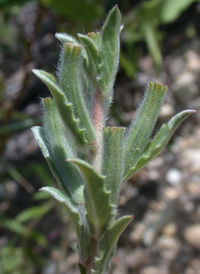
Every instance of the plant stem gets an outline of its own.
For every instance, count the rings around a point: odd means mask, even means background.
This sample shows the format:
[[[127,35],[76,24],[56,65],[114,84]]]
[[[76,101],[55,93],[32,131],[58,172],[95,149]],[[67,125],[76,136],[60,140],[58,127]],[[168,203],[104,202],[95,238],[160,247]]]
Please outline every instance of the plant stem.
[[[102,148],[102,132],[104,120],[103,101],[102,95],[101,92],[97,91],[95,94],[93,112],[93,126],[94,124],[97,140],[95,146],[96,146],[96,150],[93,153],[93,165],[97,171],[100,171],[101,167]]]
[[[90,244],[91,251],[90,256],[88,258],[86,266],[86,274],[91,274],[91,272],[94,262],[94,260],[97,254],[98,243],[92,236],[91,239],[91,246]]]

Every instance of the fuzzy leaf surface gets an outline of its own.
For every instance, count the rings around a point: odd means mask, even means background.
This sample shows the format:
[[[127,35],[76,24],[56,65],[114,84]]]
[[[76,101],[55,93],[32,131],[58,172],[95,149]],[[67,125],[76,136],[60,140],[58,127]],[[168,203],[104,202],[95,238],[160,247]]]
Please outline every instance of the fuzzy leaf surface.
[[[102,170],[102,173],[105,177],[105,184],[106,188],[110,193],[110,200],[111,204],[117,204],[118,200],[118,196],[120,188],[120,185],[122,181],[123,177],[124,153],[124,148],[123,150],[124,144],[124,128],[120,127],[108,127],[103,129],[103,141],[104,145]]]
[[[102,37],[100,53],[101,58],[101,62],[99,66],[100,77],[99,78],[100,91],[104,94],[105,97],[112,97],[112,92],[116,74],[117,72],[119,60],[120,43],[119,38],[121,30],[121,15],[119,10],[117,6],[115,6],[111,11],[108,16],[106,21],[102,29]]]
[[[86,68],[88,72],[89,75],[93,77],[93,79],[96,79],[98,71],[98,64],[100,60],[99,58],[100,58],[99,54],[98,49],[95,44],[93,40],[89,37],[86,35],[78,34],[79,40],[80,40],[82,45],[83,45],[86,52],[87,57],[86,64]]]
[[[76,39],[72,36],[71,36],[66,33],[56,33],[55,36],[60,42],[65,43],[72,43],[76,45],[77,45],[79,44]]]
[[[45,112],[44,121],[44,128],[40,128],[36,127],[34,130],[36,137],[45,157],[46,157],[51,169],[53,174],[57,181],[73,200],[78,203],[83,201],[83,189],[84,179],[78,169],[73,164],[69,164],[66,168],[65,159],[68,157],[76,155],[69,143],[70,138],[66,138],[67,133],[66,132],[54,102],[53,103],[49,97],[43,100]]]
[[[148,145],[144,151],[142,155],[136,163],[129,171],[124,179],[125,182],[129,177],[130,177],[137,171],[143,167],[154,158],[158,155],[163,148],[168,142],[172,135],[176,129],[182,122],[184,120],[190,115],[196,111],[192,110],[186,110],[177,114],[170,119],[168,123],[162,125],[159,131],[152,141],[150,141]]]
[[[80,213],[77,207],[77,206],[66,193],[64,193],[60,190],[56,188],[52,187],[43,187],[39,190],[49,194],[50,195],[59,202],[64,204],[68,213],[74,224],[79,236],[80,236],[80,227],[82,226]]]
[[[101,45],[101,37],[100,32],[89,32],[88,35],[88,37],[92,39],[94,42],[97,48],[99,49]]]
[[[40,70],[33,70],[33,73],[46,84],[50,91],[56,103],[57,107],[58,110],[65,124],[72,132],[79,143],[83,145],[88,143],[87,142],[85,135],[86,128],[81,128],[80,124],[79,119],[76,118],[72,107],[72,103],[69,103],[66,98],[64,94],[57,84],[56,79],[50,74],[44,71]]]
[[[67,162],[75,164],[81,171],[84,177],[86,182],[84,190],[85,205],[87,212],[87,216],[88,222],[90,226],[91,232],[97,239],[101,237],[104,233],[113,216],[113,207],[110,203],[110,196],[109,192],[105,188],[105,177],[100,175],[93,167],[84,161],[77,159],[68,159]]]
[[[51,195],[51,196],[55,199],[64,205],[65,208],[75,227],[77,234],[78,238],[79,246],[81,250],[81,255],[83,256],[82,260],[83,259],[87,258],[88,254],[88,237],[87,228],[85,224],[85,213],[82,207],[77,207],[77,205],[72,200],[66,193],[64,193],[58,189],[53,187],[44,187],[39,190]]]
[[[115,251],[117,242],[120,236],[125,229],[132,220],[134,218],[131,216],[125,216],[120,218],[111,225],[107,230],[103,239],[100,243],[99,249],[100,251],[100,256],[95,259],[95,268],[92,272],[92,274],[107,274],[108,272],[109,264],[113,255]]]
[[[153,129],[158,116],[163,99],[165,93],[168,87],[164,87],[160,84],[150,82],[148,88],[147,92],[144,98],[141,106],[134,121],[132,123],[127,133],[125,144],[125,168],[124,177],[126,177],[131,167],[134,166],[137,161],[142,154],[148,143]]]
[[[66,97],[68,102],[72,103],[73,110],[76,118],[78,118],[80,122],[80,127],[87,130],[85,132],[87,141],[91,144],[96,142],[96,136],[92,121],[89,115],[89,110],[86,103],[84,93],[84,82],[83,84],[84,74],[82,64],[83,60],[82,49],[82,45],[75,45],[71,43],[67,43],[63,45],[63,46],[58,73],[59,84],[61,87]]]

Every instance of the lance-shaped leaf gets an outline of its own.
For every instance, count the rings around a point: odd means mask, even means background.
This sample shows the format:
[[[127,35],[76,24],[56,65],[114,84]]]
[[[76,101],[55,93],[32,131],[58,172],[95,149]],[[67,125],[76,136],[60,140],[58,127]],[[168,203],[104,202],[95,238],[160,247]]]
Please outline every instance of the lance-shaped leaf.
[[[66,158],[74,155],[74,152],[70,146],[68,140],[70,140],[70,134],[67,134],[57,111],[56,105],[52,102],[50,98],[46,98],[44,101],[44,108],[45,112],[44,121],[44,130],[39,129],[35,131],[43,152],[49,163],[53,173],[58,183],[62,185],[63,188],[68,194],[75,202],[79,203],[83,201],[83,189],[84,179],[77,167],[70,163],[66,168],[65,160]],[[66,135],[68,135],[68,139],[67,141]]]
[[[83,62],[82,53],[82,45],[75,45],[71,43],[67,43],[63,45],[63,51],[61,55],[60,64],[58,72],[59,85],[60,85],[66,97],[68,102],[72,103],[73,110],[76,118],[79,118],[81,128],[86,128],[86,137],[87,141],[91,144],[96,142],[96,136],[94,128],[92,122],[91,118],[89,116],[89,111],[88,111],[84,96],[83,83],[83,75],[82,60]]]
[[[79,119],[75,118],[74,112],[72,107],[72,103],[69,103],[61,89],[58,86],[56,80],[52,75],[44,71],[40,70],[35,70],[34,68],[33,73],[45,83],[49,89],[54,99],[57,106],[57,108],[65,124],[72,132],[79,143],[83,145],[88,143],[87,142],[85,135],[85,133],[86,129],[80,127]]]
[[[98,71],[98,64],[100,59],[98,49],[96,46],[94,41],[86,35],[78,34],[79,39],[84,47],[86,54],[86,68],[89,75],[93,77],[93,79],[96,79]]]
[[[117,242],[120,236],[125,229],[128,225],[133,219],[133,217],[131,216],[124,216],[119,219],[113,223],[111,227],[107,229],[105,235],[100,243],[99,250],[100,255],[95,260],[95,266],[92,272],[92,274],[104,274],[108,273],[109,264],[111,259],[114,254],[116,247]]]
[[[132,123],[128,131],[125,143],[125,161],[124,165],[125,169],[125,177],[131,167],[134,166],[138,159],[142,154],[149,141],[151,134],[158,116],[159,112],[163,99],[165,93],[168,87],[164,87],[160,84],[150,82],[148,88],[147,92],[143,100],[143,102],[134,121]]]
[[[77,45],[79,44],[76,39],[72,36],[71,36],[66,33],[56,33],[55,36],[57,39],[63,43],[72,43],[76,45]]]
[[[179,113],[171,118],[168,123],[162,125],[160,129],[157,134],[152,141],[150,141],[148,145],[139,159],[135,164],[135,165],[131,167],[127,173],[124,178],[124,182],[125,181],[130,177],[137,171],[147,164],[151,160],[158,155],[163,148],[168,142],[174,132],[184,119],[186,119],[190,114],[197,112],[194,110],[186,110]]]
[[[97,239],[101,238],[106,229],[108,225],[111,221],[113,216],[113,207],[110,202],[110,196],[109,192],[105,188],[105,177],[100,175],[93,167],[84,161],[77,159],[67,159],[67,162],[74,163],[81,171],[84,177],[86,182],[84,191],[85,205],[87,212],[87,216],[88,222],[90,226],[91,232],[95,237]]]
[[[45,192],[52,196],[55,199],[64,205],[65,208],[75,227],[78,238],[79,246],[81,250],[81,255],[84,257],[81,259],[86,259],[88,255],[88,246],[89,246],[88,242],[89,238],[88,236],[87,227],[85,224],[85,218],[83,209],[78,208],[76,204],[74,204],[70,197],[65,193],[64,193],[58,189],[53,187],[44,187],[39,190]]]
[[[102,174],[106,176],[105,181],[106,190],[110,191],[110,200],[112,204],[116,204],[118,201],[118,197],[121,181],[122,183],[123,176],[124,154],[123,156],[124,148],[123,150],[124,144],[124,128],[120,127],[108,127],[103,129],[103,155]]]
[[[106,96],[104,97],[111,97],[111,95],[118,67],[119,59],[120,44],[119,37],[121,29],[121,15],[119,10],[117,6],[115,6],[111,11],[108,16],[106,21],[102,29],[102,42],[100,51],[101,61],[99,68],[100,75],[99,80],[100,91]]]

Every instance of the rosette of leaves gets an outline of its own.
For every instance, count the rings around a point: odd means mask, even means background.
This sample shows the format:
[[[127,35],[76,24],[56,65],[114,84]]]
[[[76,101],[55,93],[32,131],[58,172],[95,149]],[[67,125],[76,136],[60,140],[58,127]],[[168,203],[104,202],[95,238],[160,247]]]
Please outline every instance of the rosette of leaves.
[[[118,218],[117,213],[120,189],[123,183],[158,154],[167,143],[174,131],[183,120],[191,114],[194,110],[185,110],[172,117],[170,121],[162,126],[152,140],[151,135],[167,88],[158,83],[150,82],[136,116],[128,129],[121,127],[107,127],[105,121],[112,100],[114,80],[117,72],[120,48],[121,16],[119,9],[116,5],[110,12],[101,31],[86,34],[78,34],[76,38],[59,32],[56,36],[62,43],[62,47],[56,79],[48,73],[41,70],[33,70],[34,74],[44,82],[50,90],[52,97],[43,99],[44,118],[43,127],[33,127],[33,132],[56,180],[59,188],[49,187],[43,187],[41,190],[49,194],[63,205],[72,221],[76,230],[79,249],[79,268],[81,273],[94,273],[103,274],[108,272],[111,259],[115,251],[118,238],[131,221],[133,216],[125,216]]]

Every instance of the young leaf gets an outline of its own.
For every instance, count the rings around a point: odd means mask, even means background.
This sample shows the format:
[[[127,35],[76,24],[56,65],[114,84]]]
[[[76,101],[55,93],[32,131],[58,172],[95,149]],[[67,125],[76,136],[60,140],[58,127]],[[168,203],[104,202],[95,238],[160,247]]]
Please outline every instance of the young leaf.
[[[76,39],[72,36],[71,36],[66,33],[56,33],[55,36],[57,39],[63,43],[72,43],[76,45],[80,45],[79,44]]]
[[[88,35],[88,37],[92,39],[94,42],[97,48],[99,49],[101,45],[101,37],[100,32],[89,32]]]
[[[83,72],[82,63],[83,59],[82,52],[82,45],[75,45],[71,43],[67,43],[63,45],[63,50],[61,55],[60,64],[58,72],[58,77],[59,83],[66,97],[68,102],[72,103],[73,110],[76,118],[79,118],[81,128],[86,129],[86,138],[89,144],[96,142],[96,136],[95,132],[87,107],[84,96],[83,83],[83,76],[84,76]]]
[[[119,58],[120,44],[119,37],[121,29],[121,15],[119,10],[117,6],[115,6],[111,11],[108,16],[106,21],[102,29],[102,39],[100,53],[101,59],[101,63],[99,66],[99,70],[100,74],[99,81],[100,90],[105,96],[106,97],[112,97],[112,91],[118,67]]]
[[[123,150],[124,144],[124,128],[120,127],[108,127],[103,129],[103,149],[104,147],[103,156],[102,173],[105,177],[105,184],[106,188],[110,193],[110,200],[111,204],[116,204],[118,201],[118,196],[120,188],[120,185],[122,181],[123,176],[124,154],[123,156],[124,148]]]
[[[138,159],[142,154],[149,141],[151,134],[158,116],[164,95],[168,87],[164,87],[160,84],[150,82],[148,88],[147,92],[145,96],[142,104],[135,119],[132,123],[127,133],[127,136],[125,142],[125,167],[124,171],[125,177],[131,167],[134,166]]]
[[[113,216],[113,207],[110,203],[110,194],[106,191],[104,183],[105,183],[105,177],[100,175],[93,167],[84,161],[77,159],[67,159],[68,164],[73,163],[80,169],[84,177],[86,182],[84,192],[85,201],[85,205],[87,212],[87,216],[88,222],[90,226],[91,232],[95,237],[95,239],[101,238],[111,220]]]
[[[49,89],[54,99],[57,106],[57,108],[65,124],[72,132],[79,143],[83,145],[87,144],[87,139],[86,141],[85,133],[86,129],[85,128],[81,128],[79,124],[79,119],[75,118],[74,112],[71,103],[67,102],[67,100],[64,94],[61,89],[57,86],[56,80],[52,75],[44,71],[40,70],[35,70],[34,68],[33,73],[45,83]]]
[[[176,129],[181,123],[184,119],[185,119],[190,115],[196,111],[192,110],[185,110],[172,117],[168,123],[162,125],[159,131],[152,141],[150,141],[148,145],[139,159],[135,164],[135,165],[131,167],[126,175],[125,174],[124,181],[125,181],[130,177],[137,171],[140,169],[155,157],[159,154],[162,149],[167,143]]]
[[[79,39],[84,47],[86,54],[87,57],[86,62],[86,68],[88,72],[89,75],[93,77],[93,79],[96,79],[98,71],[99,55],[98,49],[97,48],[93,40],[86,35],[78,34]]]
[[[108,228],[103,239],[100,243],[99,249],[100,251],[100,256],[95,259],[95,267],[93,271],[92,270],[92,274],[104,274],[108,273],[109,264],[112,257],[115,251],[116,245],[119,238],[122,233],[128,225],[133,219],[133,217],[131,216],[124,216],[114,222],[110,228]]]

